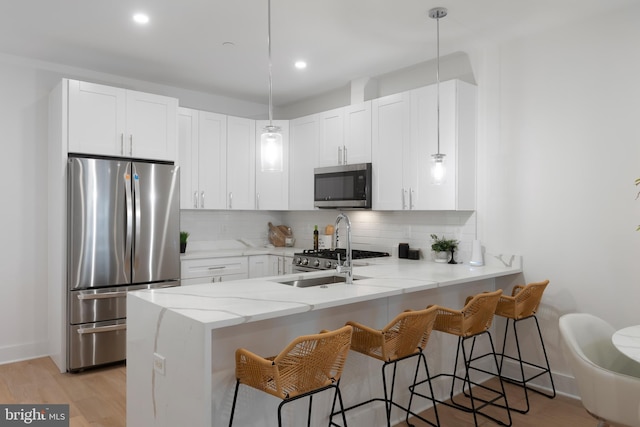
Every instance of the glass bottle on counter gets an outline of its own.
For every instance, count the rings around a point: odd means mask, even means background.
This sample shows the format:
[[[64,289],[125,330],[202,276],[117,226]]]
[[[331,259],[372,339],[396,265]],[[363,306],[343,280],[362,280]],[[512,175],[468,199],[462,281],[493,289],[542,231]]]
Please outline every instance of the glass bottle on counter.
[[[313,248],[314,250],[318,250],[319,233],[317,224],[315,225],[313,233]]]

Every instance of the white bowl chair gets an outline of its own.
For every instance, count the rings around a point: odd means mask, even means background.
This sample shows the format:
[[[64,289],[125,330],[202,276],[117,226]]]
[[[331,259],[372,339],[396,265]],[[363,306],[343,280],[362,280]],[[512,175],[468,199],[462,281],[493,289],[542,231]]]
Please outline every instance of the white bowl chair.
[[[640,364],[619,352],[611,342],[611,337],[615,331],[613,327],[601,319],[592,315],[583,313],[574,313],[560,316],[559,325],[565,359],[572,369],[583,405],[590,414],[599,420],[598,427],[606,427],[609,423],[632,427],[640,427]]]

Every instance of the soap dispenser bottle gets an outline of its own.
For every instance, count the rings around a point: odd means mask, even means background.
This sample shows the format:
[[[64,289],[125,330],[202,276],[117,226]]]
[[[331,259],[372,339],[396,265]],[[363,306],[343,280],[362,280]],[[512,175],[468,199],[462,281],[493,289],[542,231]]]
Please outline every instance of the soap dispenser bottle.
[[[319,234],[318,227],[319,226],[315,225],[313,233],[313,249],[317,251],[318,250],[319,238]]]

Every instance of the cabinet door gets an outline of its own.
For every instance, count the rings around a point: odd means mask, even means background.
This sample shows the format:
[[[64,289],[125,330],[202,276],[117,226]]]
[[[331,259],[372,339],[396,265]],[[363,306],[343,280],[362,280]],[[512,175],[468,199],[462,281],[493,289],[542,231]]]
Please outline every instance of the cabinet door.
[[[319,137],[319,116],[315,114],[291,120],[290,125],[291,132],[290,151],[289,198],[289,209],[294,210],[314,210],[314,168],[318,166],[317,161],[317,157],[313,154],[317,152]]]
[[[255,209],[255,121],[253,120],[236,117],[228,116],[227,121],[227,209]]]
[[[411,141],[406,151],[405,162],[408,174],[407,183],[412,193],[413,210],[431,210],[446,209],[452,203],[454,194],[453,187],[455,180],[451,174],[455,171],[450,164],[455,162],[455,155],[448,138],[444,139],[446,132],[441,133],[440,153],[445,154],[445,163],[447,171],[447,179],[445,183],[438,185],[431,184],[431,155],[438,153],[437,140],[438,129],[437,112],[437,88],[435,84],[411,91]],[[441,117],[445,118],[447,102],[442,102],[441,109]],[[441,84],[441,101],[445,98],[443,88]]]
[[[265,277],[270,275],[270,255],[253,255],[248,257],[249,259],[249,278]]]
[[[177,120],[178,106],[177,99],[163,96],[134,91],[127,91],[126,101],[127,105],[127,115],[125,141],[125,146],[128,146],[130,156],[138,158],[175,161],[177,157]]]
[[[371,162],[372,128],[371,100],[366,102],[345,107],[344,112],[344,135],[343,164],[349,164],[366,163]]]
[[[283,140],[283,166],[282,171],[262,171],[261,164],[262,160],[261,145],[261,135],[265,126],[269,124],[269,120],[256,121],[256,160],[255,167],[256,203],[255,208],[261,210],[287,210],[289,195],[288,189],[289,163],[289,120],[274,120],[273,124],[280,127]]]
[[[473,210],[475,206],[475,148],[476,118],[475,86],[456,80],[451,80],[440,84],[440,153],[445,154],[446,177],[445,182],[439,185],[431,185],[430,170],[431,155],[438,152],[437,86],[433,85],[411,91],[411,108],[412,126],[411,149],[408,157],[412,163],[408,169],[414,171],[412,178],[412,185],[416,190],[414,209],[429,210]]]
[[[318,166],[331,166],[343,164],[344,136],[344,108],[333,109],[319,114],[319,133],[318,156]]]
[[[409,203],[409,195],[403,184],[403,150],[410,140],[410,94],[406,92],[373,100],[372,107],[373,124],[372,137],[372,156],[373,168],[372,172],[373,188],[373,210],[397,210],[408,209]]]
[[[197,157],[192,158],[192,163],[197,165],[198,194],[199,208],[212,209],[225,209],[227,196],[227,117],[221,114],[199,111],[199,136]]]
[[[198,167],[197,162],[192,164],[192,160],[198,158],[198,111],[186,108],[180,108],[178,120],[178,133],[179,149],[178,164],[180,167],[180,209],[194,209],[199,208]]]
[[[118,88],[73,80],[68,80],[68,151],[72,153],[82,153],[102,155],[119,156],[125,155],[124,138],[125,129],[126,91]]]

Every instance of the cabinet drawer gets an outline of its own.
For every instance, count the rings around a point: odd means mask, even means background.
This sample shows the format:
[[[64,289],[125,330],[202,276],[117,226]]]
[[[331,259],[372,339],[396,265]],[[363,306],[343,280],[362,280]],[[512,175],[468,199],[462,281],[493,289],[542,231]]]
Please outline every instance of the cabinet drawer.
[[[186,260],[182,260],[181,279],[188,279],[207,278],[229,276],[237,276],[233,278],[248,278],[248,262],[247,257],[228,257],[226,258],[215,258]]]

